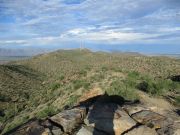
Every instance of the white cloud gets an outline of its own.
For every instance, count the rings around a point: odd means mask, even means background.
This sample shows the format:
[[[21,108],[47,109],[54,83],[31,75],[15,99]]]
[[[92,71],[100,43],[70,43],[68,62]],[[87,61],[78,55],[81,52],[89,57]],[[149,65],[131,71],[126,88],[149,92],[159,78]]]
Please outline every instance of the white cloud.
[[[158,28],[158,31],[161,32],[178,32],[179,31],[180,33],[180,27],[162,27]]]
[[[0,44],[26,44],[28,42],[25,40],[0,40]]]
[[[100,41],[117,42],[124,42],[133,41],[144,40],[148,38],[152,38],[160,36],[162,34],[149,34],[145,33],[131,32],[121,32],[123,31],[127,29],[117,29],[105,30],[98,31],[95,29],[90,29],[92,30],[87,29],[77,28],[78,29],[73,29],[68,31],[60,36],[61,38],[70,39],[70,38],[80,40],[85,39],[83,40],[94,41]],[[128,27],[127,30],[132,30],[129,28]]]
[[[63,0],[50,0],[46,1],[42,0],[16,0],[16,2],[13,0],[4,0],[0,8],[3,7],[7,7],[1,9],[0,17],[8,16],[9,17],[15,18],[15,20],[10,28],[10,24],[2,23],[0,20],[0,26],[4,26],[0,30],[0,39],[7,38],[7,41],[1,40],[0,44],[12,44],[14,43],[19,44],[23,44],[27,42],[26,44],[32,45],[37,44],[42,44],[49,45],[53,43],[57,44],[62,41],[67,40],[69,41],[74,40],[82,40],[108,42],[136,42],[140,41],[144,43],[153,40],[153,42],[160,42],[165,40],[165,36],[164,36],[163,40],[159,38],[164,35],[170,34],[180,34],[179,22],[180,20],[180,8],[176,7],[175,0],[172,5],[170,0],[168,0],[170,2],[165,2],[166,0],[137,0],[139,1],[131,0],[87,0],[80,4],[71,5],[63,3]],[[18,38],[23,40],[14,40],[18,34]],[[13,40],[8,40],[11,38]]]

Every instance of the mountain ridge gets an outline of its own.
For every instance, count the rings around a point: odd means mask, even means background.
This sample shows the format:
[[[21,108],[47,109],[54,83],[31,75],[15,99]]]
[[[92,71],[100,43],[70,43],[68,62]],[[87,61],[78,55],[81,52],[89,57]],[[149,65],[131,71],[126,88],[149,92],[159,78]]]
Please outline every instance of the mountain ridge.
[[[0,96],[0,110],[4,116],[0,116],[0,121],[6,124],[3,129],[3,133],[9,131],[33,118],[46,118],[60,112],[65,108],[74,106],[80,99],[83,93],[99,88],[111,95],[115,95],[122,96],[124,99],[134,101],[139,99],[139,91],[143,91],[151,96],[164,97],[172,96],[173,93],[176,93],[170,102],[177,106],[179,102],[179,95],[178,90],[180,86],[178,82],[174,82],[170,79],[166,79],[170,76],[178,75],[180,72],[178,69],[180,60],[166,57],[149,57],[141,55],[136,56],[101,52],[94,52],[87,50],[78,50],[61,50],[32,57],[32,58],[23,60],[10,62],[4,65],[0,65]],[[1,97],[6,97],[5,99]]]

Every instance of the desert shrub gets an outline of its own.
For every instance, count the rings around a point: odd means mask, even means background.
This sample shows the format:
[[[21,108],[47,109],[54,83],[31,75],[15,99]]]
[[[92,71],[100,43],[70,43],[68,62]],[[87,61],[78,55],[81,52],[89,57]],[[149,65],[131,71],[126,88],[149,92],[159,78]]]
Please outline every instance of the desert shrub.
[[[59,83],[54,83],[52,84],[51,84],[50,88],[53,90],[55,90],[59,88],[60,88],[61,84]]]
[[[117,67],[113,67],[110,69],[116,72],[122,72],[122,69]]]
[[[42,110],[39,112],[38,112],[36,116],[38,117],[36,118],[44,118],[48,116],[52,116],[52,115],[56,114],[56,111],[54,107],[53,106],[50,106],[46,107]]]
[[[0,121],[1,123],[5,121],[4,118],[5,117],[0,116]]]
[[[78,89],[82,87],[86,88],[85,89],[89,88],[90,84],[90,83],[84,80],[77,80],[73,81],[73,83],[74,89]]]
[[[8,132],[13,129],[25,123],[29,120],[29,116],[25,115],[27,116],[23,116],[17,119],[15,119],[6,125],[2,133],[2,134]]]
[[[90,87],[90,83],[89,82],[85,82],[83,86],[86,90],[87,89]]]
[[[22,117],[22,121],[28,121],[30,118],[31,117],[27,115],[27,116]]]
[[[89,79],[93,82],[98,82],[105,78],[105,75],[104,74],[100,72],[100,73],[94,75]]]
[[[75,95],[71,96],[70,96],[67,102],[67,106],[72,107],[77,101],[79,96]]]
[[[180,106],[180,96],[176,96],[178,97],[175,97],[175,104],[179,106]]]
[[[104,72],[108,70],[108,69],[109,68],[104,66],[100,69]]]
[[[133,88],[135,88],[137,82],[135,81],[137,80],[132,79],[128,79],[128,78],[124,80],[122,80],[122,81],[126,87]]]
[[[136,79],[140,76],[139,72],[133,71],[128,73],[128,78],[131,78]]]
[[[121,96],[125,99],[129,100],[133,100],[138,99],[138,97],[135,89],[126,85],[125,83],[119,80],[116,80],[112,82],[109,88],[106,89],[106,92],[110,95],[117,95]]]
[[[148,83],[145,81],[140,82],[136,87],[138,87],[136,88],[145,92],[148,92]]]
[[[156,82],[152,80],[144,81],[144,80],[138,84],[137,87],[138,89],[151,94],[152,95],[161,95],[163,92],[163,87],[161,83],[160,82]]]
[[[151,94],[152,95],[162,95],[166,93],[168,91],[174,91],[179,87],[178,84],[177,84],[174,82],[170,80],[166,79],[160,79],[146,78],[142,78],[145,79],[141,81],[136,87],[140,90],[144,91]]]
[[[12,106],[12,108],[7,110],[3,113],[5,113],[5,120],[7,120],[14,117],[15,113],[15,110],[13,108]]]
[[[62,75],[58,78],[61,80],[63,80],[65,77],[66,76]]]
[[[149,84],[148,87],[148,92],[153,95],[162,95],[163,93],[162,85],[159,83],[151,82],[147,83]]]
[[[11,101],[11,98],[7,97],[7,96],[0,93],[0,101],[3,102],[7,102]]]
[[[88,71],[83,70],[79,71],[79,75],[84,76],[88,75],[87,74],[87,72]]]
[[[85,68],[87,71],[90,71],[92,67],[88,65],[86,65]]]

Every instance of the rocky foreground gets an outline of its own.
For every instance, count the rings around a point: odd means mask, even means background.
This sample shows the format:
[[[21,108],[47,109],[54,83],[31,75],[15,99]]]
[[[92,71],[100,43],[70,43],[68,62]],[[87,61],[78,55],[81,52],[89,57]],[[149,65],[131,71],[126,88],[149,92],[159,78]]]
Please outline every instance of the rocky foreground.
[[[158,109],[154,107],[150,107],[145,104],[141,102],[135,101],[134,102],[126,101],[121,97],[117,96],[109,96],[105,94],[97,94],[91,93],[90,96],[87,94],[82,98],[80,103],[72,108],[63,111],[53,116],[43,120],[33,119],[21,126],[5,134],[10,135],[122,135],[168,135],[180,135],[180,121],[178,115],[170,111],[162,110]]]

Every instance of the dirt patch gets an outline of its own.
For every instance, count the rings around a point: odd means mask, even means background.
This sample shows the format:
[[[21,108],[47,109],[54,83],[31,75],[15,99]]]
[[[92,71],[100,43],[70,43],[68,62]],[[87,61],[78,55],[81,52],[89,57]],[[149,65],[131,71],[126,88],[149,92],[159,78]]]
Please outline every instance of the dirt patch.
[[[149,108],[152,108],[150,109],[161,114],[163,114],[168,111],[172,111],[176,108],[174,106],[169,103],[169,102],[164,99],[160,97],[156,98],[157,97],[151,97],[147,94],[141,91],[139,91],[137,92],[140,98],[140,101],[144,104]]]

